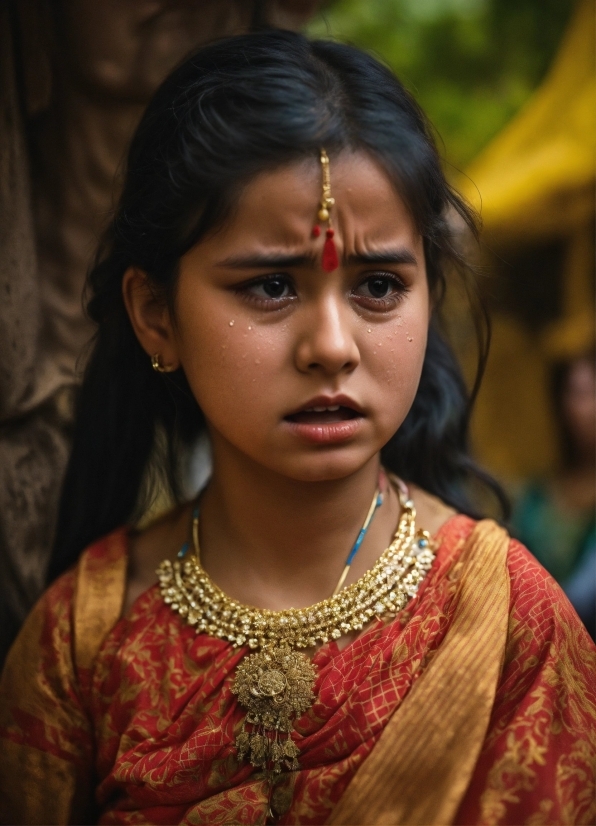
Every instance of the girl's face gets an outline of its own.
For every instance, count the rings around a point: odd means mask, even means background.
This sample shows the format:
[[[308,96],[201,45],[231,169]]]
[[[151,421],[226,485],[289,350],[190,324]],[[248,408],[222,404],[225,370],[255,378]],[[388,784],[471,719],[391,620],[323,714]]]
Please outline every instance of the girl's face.
[[[333,480],[352,474],[373,458],[401,425],[416,395],[425,353],[430,307],[422,241],[404,203],[380,166],[364,153],[346,153],[330,159],[331,193],[336,201],[331,213],[340,265],[330,274],[320,266],[326,225],[317,239],[312,234],[321,195],[321,168],[316,159],[287,166],[258,176],[244,189],[234,214],[224,227],[196,245],[181,261],[168,361],[181,364],[209,426],[215,460],[230,452],[292,479],[310,481]]]

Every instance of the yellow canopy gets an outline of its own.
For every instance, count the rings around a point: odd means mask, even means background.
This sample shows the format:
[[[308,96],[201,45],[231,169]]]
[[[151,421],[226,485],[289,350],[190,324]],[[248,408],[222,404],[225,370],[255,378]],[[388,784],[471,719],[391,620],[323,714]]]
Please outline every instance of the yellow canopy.
[[[502,310],[493,316],[493,340],[488,367],[473,419],[473,439],[480,460],[505,479],[522,478],[551,472],[557,461],[557,442],[547,386],[551,362],[578,355],[588,346],[594,334],[593,289],[593,227],[595,206],[596,144],[595,0],[579,0],[549,74],[527,104],[466,170],[468,178],[457,182],[460,190],[482,214],[487,249],[499,252],[507,261],[509,254],[561,238],[565,245],[560,314],[556,321],[541,331],[528,328],[513,314]]]
[[[580,0],[549,74],[543,84],[516,118],[507,126],[466,170],[469,180],[459,181],[459,188],[481,213],[487,238],[492,242],[504,242],[508,245],[573,234],[577,227],[586,223],[594,212],[594,182],[596,171],[596,90],[595,55],[595,6],[593,0]]]

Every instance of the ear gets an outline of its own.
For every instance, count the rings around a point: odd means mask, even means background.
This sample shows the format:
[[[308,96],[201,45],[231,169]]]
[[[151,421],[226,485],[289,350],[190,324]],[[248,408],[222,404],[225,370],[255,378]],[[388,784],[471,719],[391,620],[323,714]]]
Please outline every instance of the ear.
[[[152,288],[146,273],[131,266],[125,273],[122,281],[123,298],[133,329],[142,347],[149,356],[159,355],[162,365],[172,370],[181,366],[170,312],[164,300],[158,296]]]

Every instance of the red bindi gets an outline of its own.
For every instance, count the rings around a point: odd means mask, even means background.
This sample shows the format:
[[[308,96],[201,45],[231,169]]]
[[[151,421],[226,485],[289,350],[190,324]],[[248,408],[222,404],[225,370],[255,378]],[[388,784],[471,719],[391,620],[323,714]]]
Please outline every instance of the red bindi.
[[[327,272],[331,272],[338,268],[339,262],[337,251],[333,238],[334,236],[334,232],[333,228],[328,228],[326,231],[326,238],[323,249],[322,260],[322,267]]]

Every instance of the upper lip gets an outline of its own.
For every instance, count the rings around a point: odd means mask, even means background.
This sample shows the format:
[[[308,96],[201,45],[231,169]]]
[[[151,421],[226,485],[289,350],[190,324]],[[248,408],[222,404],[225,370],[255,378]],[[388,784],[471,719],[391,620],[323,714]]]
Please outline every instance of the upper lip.
[[[364,412],[360,405],[348,396],[343,394],[337,395],[321,395],[314,397],[299,407],[287,414],[289,416],[309,410],[315,407],[332,407],[337,406],[346,407],[353,410],[363,416]]]

